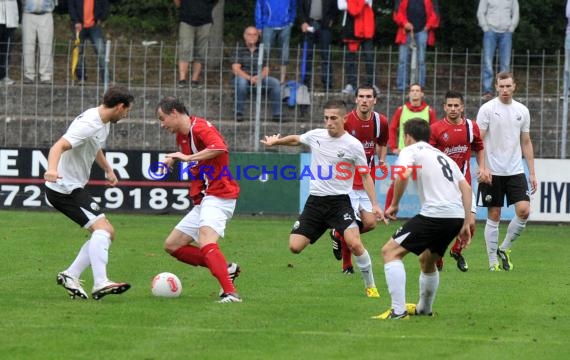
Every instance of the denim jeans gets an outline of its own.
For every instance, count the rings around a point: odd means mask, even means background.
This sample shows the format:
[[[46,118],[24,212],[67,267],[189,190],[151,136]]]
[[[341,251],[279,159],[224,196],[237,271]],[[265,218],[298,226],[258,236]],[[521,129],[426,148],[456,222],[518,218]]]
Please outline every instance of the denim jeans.
[[[279,80],[273,77],[270,76],[263,78],[261,83],[263,92],[267,92],[267,98],[270,104],[272,111],[272,116],[276,117],[281,115],[281,89]],[[249,81],[242,77],[236,76],[234,79],[234,86],[236,97],[236,114],[244,114],[245,107],[248,93],[251,92],[255,93],[256,89],[256,85],[252,85]]]
[[[319,45],[317,52],[320,54],[321,76],[322,85],[327,89],[331,89],[333,81],[332,75],[331,54],[330,48],[332,40],[332,34],[330,29],[322,29],[319,21],[311,21],[311,26],[316,30],[312,33],[306,32],[305,34],[308,46],[306,68],[306,75],[303,81],[306,85],[310,86],[311,82],[313,63],[313,56],[315,44]]]
[[[493,68],[493,60],[497,47],[499,51],[499,71],[509,71],[510,67],[510,60],[512,44],[512,32],[505,32],[501,33],[490,31],[485,31],[483,38],[483,68],[482,70],[483,92],[493,92],[493,86],[495,75]]]
[[[280,51],[281,58],[280,65],[287,65],[289,62],[289,46],[291,34],[292,24],[281,29],[277,29],[269,27],[264,27],[262,30],[262,42],[264,46],[264,49],[268,63],[272,63],[272,61],[276,56],[277,51],[277,46],[271,46],[278,43],[281,48],[281,53]]]
[[[369,85],[375,85],[374,62],[374,45],[372,40],[366,40],[361,43],[360,51],[361,49],[361,58],[364,58],[366,73],[366,83]],[[346,74],[346,84],[351,84],[355,88],[360,85],[357,79],[357,64],[359,64],[358,57],[357,59],[358,52],[351,52],[347,51],[346,54],[345,64]]]
[[[409,48],[409,44],[411,41],[411,37],[408,33],[406,43],[399,46],[399,53],[398,68],[396,84],[398,90],[403,91],[408,88],[408,63],[411,52]],[[418,82],[423,89],[425,86],[426,68],[425,63],[425,59],[428,33],[425,31],[414,33],[417,49],[417,65],[419,69],[419,79],[417,79],[417,84]]]
[[[102,29],[98,24],[90,28],[83,28],[79,34],[81,44],[79,52],[79,61],[77,66],[75,75],[78,80],[85,80],[85,49],[87,38],[91,41],[98,60],[99,78],[100,81],[104,81],[105,61],[105,46],[103,33]]]

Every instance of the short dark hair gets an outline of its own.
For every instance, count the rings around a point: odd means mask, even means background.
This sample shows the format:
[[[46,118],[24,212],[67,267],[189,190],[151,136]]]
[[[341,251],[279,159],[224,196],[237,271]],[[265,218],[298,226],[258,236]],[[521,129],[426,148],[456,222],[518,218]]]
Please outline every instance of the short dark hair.
[[[425,120],[420,118],[412,118],[404,123],[404,134],[407,134],[417,141],[423,141],[428,142],[430,135],[430,127],[429,123]]]
[[[418,83],[413,83],[409,85],[408,90],[411,90],[412,87],[417,86],[419,87],[422,92],[424,91],[423,87]]]
[[[171,114],[174,109],[179,113],[189,115],[189,113],[186,107],[182,101],[175,97],[171,96],[168,96],[159,101],[155,111],[156,113],[160,109],[165,114]]]
[[[496,77],[496,82],[498,83],[499,80],[502,80],[510,78],[513,79],[513,83],[515,82],[514,78],[513,73],[506,71],[501,71],[503,72],[499,72]]]
[[[464,101],[462,93],[459,92],[454,90],[448,90],[445,95],[445,100],[444,104],[447,100],[448,99],[458,99],[462,102],[460,103],[464,103]]]
[[[134,97],[127,88],[120,86],[113,86],[108,88],[103,97],[103,105],[108,108],[112,108],[121,103],[128,107],[134,102]]]
[[[373,92],[373,96],[375,99],[378,95],[375,88],[372,84],[368,83],[364,83],[366,84],[359,85],[355,93],[357,97],[358,95],[360,90],[372,90]]]
[[[331,99],[326,102],[324,106],[324,109],[340,109],[346,113],[347,111],[347,105],[345,101],[337,98],[338,99]]]

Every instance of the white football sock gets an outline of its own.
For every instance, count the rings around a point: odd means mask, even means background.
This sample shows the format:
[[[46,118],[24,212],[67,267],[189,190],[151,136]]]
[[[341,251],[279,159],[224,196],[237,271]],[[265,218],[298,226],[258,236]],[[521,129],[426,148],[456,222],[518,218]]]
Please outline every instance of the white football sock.
[[[506,235],[500,247],[502,251],[509,249],[511,246],[511,242],[515,241],[520,235],[524,229],[526,225],[527,219],[522,219],[517,216],[515,216],[510,222],[508,226]]]
[[[356,263],[360,270],[362,278],[363,278],[366,288],[371,287],[376,287],[373,274],[372,269],[371,259],[366,249],[365,249],[363,254],[359,256],[355,256]]]
[[[76,278],[79,278],[84,270],[90,265],[89,251],[89,247],[90,239],[84,243],[72,264],[64,271],[66,274]]]
[[[497,255],[496,253],[498,248],[499,226],[500,222],[493,221],[487,218],[484,234],[487,250],[490,267],[498,264]]]
[[[432,273],[425,273],[421,272],[419,278],[419,289],[420,295],[418,304],[416,309],[417,313],[421,313],[428,314],[432,313],[432,307],[439,284],[439,273],[440,272],[436,271]]]
[[[394,260],[384,265],[384,269],[386,281],[391,298],[392,308],[397,315],[406,312],[405,301],[406,274],[403,262],[400,260]]]
[[[100,286],[108,280],[107,276],[106,267],[108,260],[108,253],[111,242],[109,233],[104,230],[97,230],[92,233],[89,246],[89,256],[91,261],[94,283],[94,287]]]

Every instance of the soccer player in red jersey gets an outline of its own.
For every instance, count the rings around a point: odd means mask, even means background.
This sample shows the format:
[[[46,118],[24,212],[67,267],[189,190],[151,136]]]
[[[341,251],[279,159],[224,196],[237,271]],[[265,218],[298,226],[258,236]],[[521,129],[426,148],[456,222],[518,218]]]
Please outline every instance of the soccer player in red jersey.
[[[368,84],[357,87],[355,100],[356,108],[347,114],[344,126],[346,131],[361,142],[364,148],[367,163],[374,172],[375,166],[374,154],[378,154],[379,166],[383,167],[387,151],[388,131],[388,122],[386,116],[373,110],[377,100],[377,93],[373,86]],[[352,191],[349,195],[354,209],[361,234],[373,230],[376,226],[376,217],[372,211],[372,206],[365,192],[360,174],[357,172],[354,178]],[[342,260],[343,274],[354,274],[351,252],[341,234],[333,228],[330,233],[333,242],[333,253],[337,260]]]
[[[204,119],[189,115],[188,111],[181,101],[173,97],[166,97],[158,104],[156,112],[162,127],[177,135],[177,141],[181,152],[167,154],[164,162],[171,168],[177,160],[190,163],[186,168],[190,168],[188,176],[191,182],[190,189],[190,196],[194,202],[193,208],[174,228],[165,241],[164,248],[171,255],[180,261],[195,266],[207,267],[222,287],[219,303],[242,302],[235,288],[234,281],[240,270],[238,265],[234,263],[228,264],[218,244],[219,237],[223,237],[226,224],[232,217],[240,190],[239,185],[229,174],[229,156],[227,146],[222,136],[212,124]]]
[[[479,129],[475,122],[463,117],[464,106],[463,95],[457,91],[449,90],[445,96],[444,111],[446,115],[443,119],[431,125],[431,132],[429,143],[446,154],[453,160],[454,160],[464,175],[468,183],[471,184],[470,161],[472,151],[475,152],[476,161],[479,167],[478,174],[485,169],[484,148]],[[450,256],[456,260],[458,268],[463,272],[468,271],[468,265],[462,254],[462,244],[457,238],[450,251]],[[475,202],[473,199],[471,214],[469,221],[471,233],[472,238],[475,231]],[[443,259],[436,265],[440,271],[443,266]]]

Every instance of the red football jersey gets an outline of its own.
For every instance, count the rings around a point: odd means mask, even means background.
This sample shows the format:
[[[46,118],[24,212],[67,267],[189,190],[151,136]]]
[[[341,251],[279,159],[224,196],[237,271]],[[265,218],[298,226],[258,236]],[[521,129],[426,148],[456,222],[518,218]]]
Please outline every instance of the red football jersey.
[[[370,119],[364,121],[359,118],[355,109],[347,115],[347,120],[344,126],[347,132],[359,140],[360,140],[364,148],[367,161],[371,168],[375,166],[374,159],[375,149],[375,145],[386,146],[388,139],[388,122],[386,116],[373,111]],[[358,190],[363,189],[362,179],[359,173],[356,172],[353,183],[353,189]]]
[[[441,120],[436,122],[430,126],[431,132],[429,143],[446,154],[455,161],[465,176],[469,184],[471,184],[470,163],[471,151],[478,151],[483,150],[484,146],[481,138],[479,129],[475,121],[463,119],[460,124],[453,124],[445,118]]]
[[[240,190],[238,183],[232,176],[230,172],[228,149],[222,136],[212,124],[204,119],[196,117],[190,117],[191,124],[190,133],[186,135],[180,134],[177,135],[177,143],[181,151],[186,154],[193,154],[205,149],[223,150],[225,152],[212,159],[202,160],[190,169],[191,173],[190,196],[195,204],[199,204],[204,195],[211,195],[222,198],[230,199],[234,199],[238,198]]]

